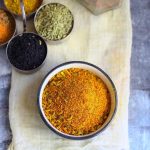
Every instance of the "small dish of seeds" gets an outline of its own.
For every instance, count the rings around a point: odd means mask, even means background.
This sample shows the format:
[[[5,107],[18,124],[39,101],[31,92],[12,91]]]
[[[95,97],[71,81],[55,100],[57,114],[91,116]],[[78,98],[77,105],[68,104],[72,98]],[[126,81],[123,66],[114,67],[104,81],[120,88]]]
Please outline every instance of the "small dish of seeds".
[[[52,41],[58,41],[63,39],[67,37],[71,32],[73,28],[74,22],[73,16],[70,10],[65,6],[59,3],[51,3],[44,5],[40,7],[35,16],[34,21],[35,28],[38,34],[42,36],[45,40]]]
[[[16,36],[12,38],[12,40],[8,43],[7,47],[7,51],[6,51],[8,59],[13,67],[18,71],[24,73],[31,73],[36,71],[41,67],[45,60],[47,55],[47,46],[43,38],[38,35],[34,33],[28,33],[24,32],[24,33],[16,35]]]

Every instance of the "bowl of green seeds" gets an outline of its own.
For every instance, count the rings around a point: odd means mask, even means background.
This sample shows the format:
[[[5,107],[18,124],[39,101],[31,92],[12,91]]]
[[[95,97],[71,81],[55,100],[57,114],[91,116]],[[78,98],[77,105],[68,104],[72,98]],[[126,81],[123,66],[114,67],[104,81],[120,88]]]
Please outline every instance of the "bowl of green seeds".
[[[65,6],[63,4],[57,3],[49,3],[42,6],[38,9],[34,19],[34,25],[36,30],[38,34],[44,38],[45,40],[54,42],[59,41],[61,41],[67,37],[71,32],[73,28],[74,24],[74,20],[72,12]]]

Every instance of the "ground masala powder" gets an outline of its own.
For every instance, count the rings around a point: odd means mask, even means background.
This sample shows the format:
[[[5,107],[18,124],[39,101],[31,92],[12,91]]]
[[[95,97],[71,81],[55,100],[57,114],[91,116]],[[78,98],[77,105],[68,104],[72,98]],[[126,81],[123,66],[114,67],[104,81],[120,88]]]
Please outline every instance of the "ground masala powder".
[[[4,9],[0,9],[0,44],[4,44],[6,42],[12,37],[15,30],[15,23],[12,17],[8,12],[3,10]]]
[[[103,81],[99,77],[87,70],[76,68],[71,68],[62,71],[57,74],[49,81],[44,90],[42,100],[42,106],[45,114],[51,124],[59,130],[65,133],[78,136],[87,134],[97,130],[97,129],[101,127],[109,115],[111,102],[110,95],[107,87]]]
[[[41,5],[42,1],[43,0],[23,0],[25,8],[25,11],[27,15],[33,13],[35,11],[36,11],[37,8]],[[15,14],[17,15],[21,15],[20,0],[4,0],[4,2],[8,10],[9,10]]]

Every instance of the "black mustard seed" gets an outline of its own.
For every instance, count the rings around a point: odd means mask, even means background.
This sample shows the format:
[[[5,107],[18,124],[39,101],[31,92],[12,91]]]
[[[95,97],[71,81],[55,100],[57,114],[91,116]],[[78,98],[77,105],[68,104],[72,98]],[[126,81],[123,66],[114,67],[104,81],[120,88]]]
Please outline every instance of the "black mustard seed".
[[[7,50],[7,54],[9,59],[12,64],[13,65],[17,68],[21,70],[25,70],[25,71],[34,69],[38,67],[42,64],[46,57],[47,53],[47,47],[43,39],[37,35],[32,33],[24,33],[20,35],[19,35],[12,39],[12,40],[9,44]]]

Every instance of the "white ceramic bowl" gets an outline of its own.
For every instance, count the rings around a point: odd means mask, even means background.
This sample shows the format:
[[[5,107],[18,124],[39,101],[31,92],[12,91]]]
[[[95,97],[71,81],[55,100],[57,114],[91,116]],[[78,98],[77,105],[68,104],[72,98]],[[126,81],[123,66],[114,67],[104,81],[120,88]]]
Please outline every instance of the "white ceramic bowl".
[[[40,114],[43,120],[48,127],[57,134],[63,137],[71,139],[76,139],[78,140],[90,138],[102,132],[110,123],[115,114],[117,107],[117,92],[115,87],[112,81],[108,75],[101,69],[94,65],[86,62],[78,61],[70,61],[72,62],[67,62],[60,65],[51,70],[46,76],[43,81],[39,89],[38,98],[38,106]],[[60,131],[51,124],[48,120],[44,113],[42,106],[42,95],[45,87],[51,78],[59,72],[65,69],[69,69],[70,68],[80,68],[88,70],[100,77],[104,82],[107,86],[109,90],[111,97],[111,107],[110,112],[108,117],[102,126],[97,130],[89,134],[78,136],[71,135],[64,133]]]

